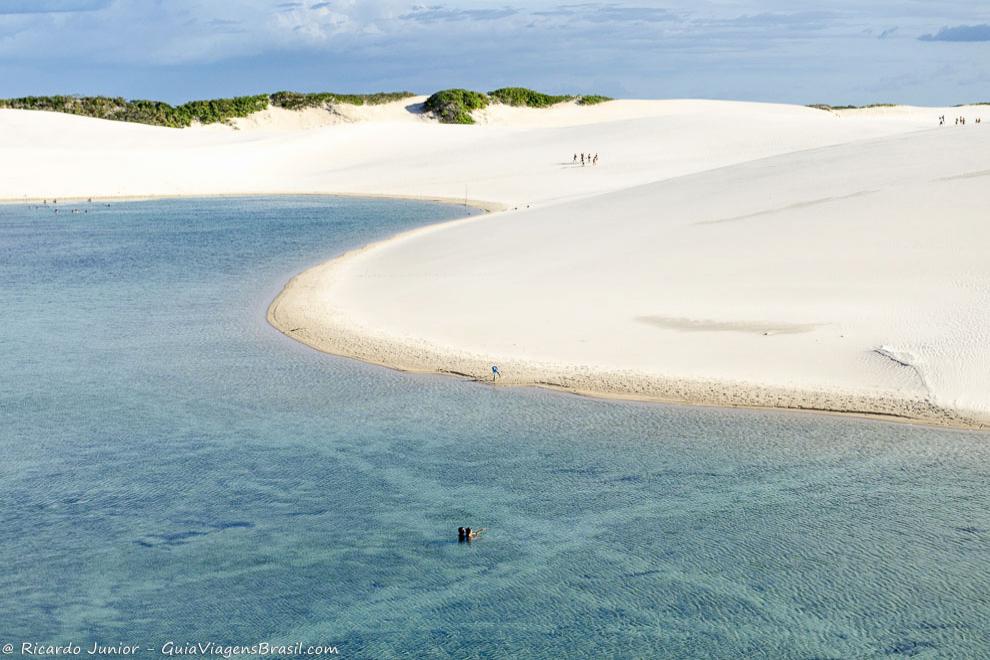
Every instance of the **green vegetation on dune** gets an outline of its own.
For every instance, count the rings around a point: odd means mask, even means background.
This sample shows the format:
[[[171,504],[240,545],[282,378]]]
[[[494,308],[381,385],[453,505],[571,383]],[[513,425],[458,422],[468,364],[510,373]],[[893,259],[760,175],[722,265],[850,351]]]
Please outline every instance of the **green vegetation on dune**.
[[[118,97],[53,96],[0,99],[0,108],[51,111],[104,119],[179,128],[189,126],[194,122],[205,124],[219,123],[267,109],[270,105],[291,109],[323,106],[338,103],[357,105],[385,103],[413,96],[410,92],[383,93],[359,95],[325,93],[305,94],[290,92],[193,101],[177,106],[158,101],[128,100]]]
[[[321,93],[300,93],[288,91],[281,91],[270,95],[272,105],[292,110],[337,104],[364,105],[377,105],[397,101],[414,96],[412,92],[384,92],[369,94],[341,94],[325,92]]]
[[[577,101],[577,105],[595,105],[614,100],[612,97],[599,95],[580,96]]]
[[[207,124],[223,122],[233,118],[244,117],[267,108],[270,98],[266,95],[249,96],[197,101],[192,101],[177,107],[180,119],[188,126],[194,120],[203,124]]]
[[[598,95],[581,96],[567,95],[550,95],[525,88],[512,87],[497,89],[486,94],[466,89],[452,89],[439,91],[430,96],[425,103],[425,109],[434,114],[441,123],[473,124],[472,111],[486,108],[491,102],[520,107],[544,108],[568,101],[575,101],[580,105],[591,105],[613,100],[609,97]]]
[[[507,105],[539,108],[551,106],[560,103],[573,100],[577,97],[570,95],[549,95],[526,88],[513,87],[509,88],[502,88],[489,92],[488,96],[494,101]]]
[[[282,91],[270,94],[192,101],[176,106],[161,101],[143,100],[129,100],[119,97],[91,96],[32,96],[0,100],[0,108],[49,111],[103,119],[178,128],[187,127],[196,122],[203,124],[222,123],[264,110],[270,106],[293,110],[327,107],[337,104],[376,105],[399,101],[415,96],[412,92],[384,92],[365,94],[342,94],[329,92],[307,93]],[[438,91],[426,99],[424,108],[444,124],[474,124],[473,111],[483,109],[494,103],[519,107],[544,108],[570,101],[585,106],[611,101],[611,97],[599,95],[551,95],[521,87],[505,87],[486,93],[457,88]],[[837,111],[896,107],[891,103],[875,103],[861,106],[847,105],[811,104],[806,107],[832,112]],[[978,102],[961,105],[990,105],[990,102]]]
[[[104,119],[173,127],[187,127],[195,121],[206,124],[221,122],[237,117],[243,117],[266,108],[269,102],[268,95],[258,95],[220,99],[193,101],[177,106],[158,101],[138,100],[127,100],[117,97],[80,97],[72,96],[26,97],[0,100],[0,108],[52,111]]]
[[[474,110],[483,109],[491,102],[489,96],[483,93],[458,88],[439,91],[431,95],[426,101],[424,105],[425,110],[434,114],[441,123],[462,124],[473,124],[474,120],[470,113]]]
[[[58,112],[103,119],[178,128],[190,126],[195,122],[203,124],[222,123],[264,110],[270,106],[293,110],[331,106],[335,104],[376,105],[398,101],[415,96],[410,92],[384,92],[368,94],[308,93],[282,91],[270,94],[192,101],[176,106],[164,102],[147,100],[129,100],[119,97],[91,96],[34,96],[0,100],[0,108]],[[427,99],[424,107],[442,123],[473,124],[472,112],[494,103],[523,107],[543,108],[571,100],[586,106],[613,100],[605,96],[550,95],[520,87],[507,87],[485,93],[464,89],[449,89],[436,92]]]

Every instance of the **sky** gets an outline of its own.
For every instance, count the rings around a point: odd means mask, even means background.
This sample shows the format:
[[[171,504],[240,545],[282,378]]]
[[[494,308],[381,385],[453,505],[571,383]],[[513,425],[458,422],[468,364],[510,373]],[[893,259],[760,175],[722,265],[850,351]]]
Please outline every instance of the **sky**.
[[[631,0],[627,2],[436,0],[0,0],[0,97],[59,94],[108,95],[182,102],[187,100],[288,90],[349,92],[408,91],[427,93],[454,86],[486,91],[504,86],[528,86],[548,93],[601,94],[625,98],[715,98],[794,103],[861,104],[883,102],[941,105],[990,100],[990,0],[824,0],[817,2],[774,0]]]

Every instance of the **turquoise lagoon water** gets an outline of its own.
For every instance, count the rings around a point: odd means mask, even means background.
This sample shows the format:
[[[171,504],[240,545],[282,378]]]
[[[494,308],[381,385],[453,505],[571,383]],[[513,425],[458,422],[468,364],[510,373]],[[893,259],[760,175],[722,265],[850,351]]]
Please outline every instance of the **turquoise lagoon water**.
[[[267,305],[290,275],[336,253],[409,227],[462,215],[465,209],[421,203],[308,197],[183,200],[77,206],[89,213],[67,214],[16,206],[0,207],[0,523],[0,641],[139,643],[150,658],[164,642],[335,644],[342,657],[626,657],[731,658],[989,657],[990,646],[990,436],[810,415],[603,402],[537,390],[496,388],[447,378],[404,374],[317,353],[278,334],[263,320]],[[458,545],[453,531],[461,524],[490,528],[480,542]]]

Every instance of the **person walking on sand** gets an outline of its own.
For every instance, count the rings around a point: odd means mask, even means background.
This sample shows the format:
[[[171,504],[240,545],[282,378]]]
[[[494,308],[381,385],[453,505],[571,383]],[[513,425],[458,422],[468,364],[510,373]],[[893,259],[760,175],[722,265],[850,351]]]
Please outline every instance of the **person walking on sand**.
[[[573,159],[572,163],[575,164],[577,163],[578,159],[578,155],[576,152],[573,157]]]
[[[493,376],[493,383],[498,378],[502,376],[498,367],[498,366],[493,364],[491,368],[491,369]]]

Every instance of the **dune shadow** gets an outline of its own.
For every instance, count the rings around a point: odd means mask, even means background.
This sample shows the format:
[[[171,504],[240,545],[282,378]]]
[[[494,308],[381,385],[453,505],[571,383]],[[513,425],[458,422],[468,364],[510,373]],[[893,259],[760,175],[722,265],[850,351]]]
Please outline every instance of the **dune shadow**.
[[[821,325],[816,323],[806,323],[802,324],[764,321],[720,321],[705,319],[696,319],[676,317],[652,316],[640,316],[634,320],[664,329],[688,332],[731,332],[750,333],[766,335],[791,334],[797,334],[811,332]]]
[[[772,215],[788,211],[801,209],[855,198],[870,195],[879,191],[875,190],[864,190],[841,196],[835,196],[803,201],[775,208],[762,210],[752,213],[725,218],[709,220],[698,221],[693,224],[700,225],[718,224],[743,220]]]

